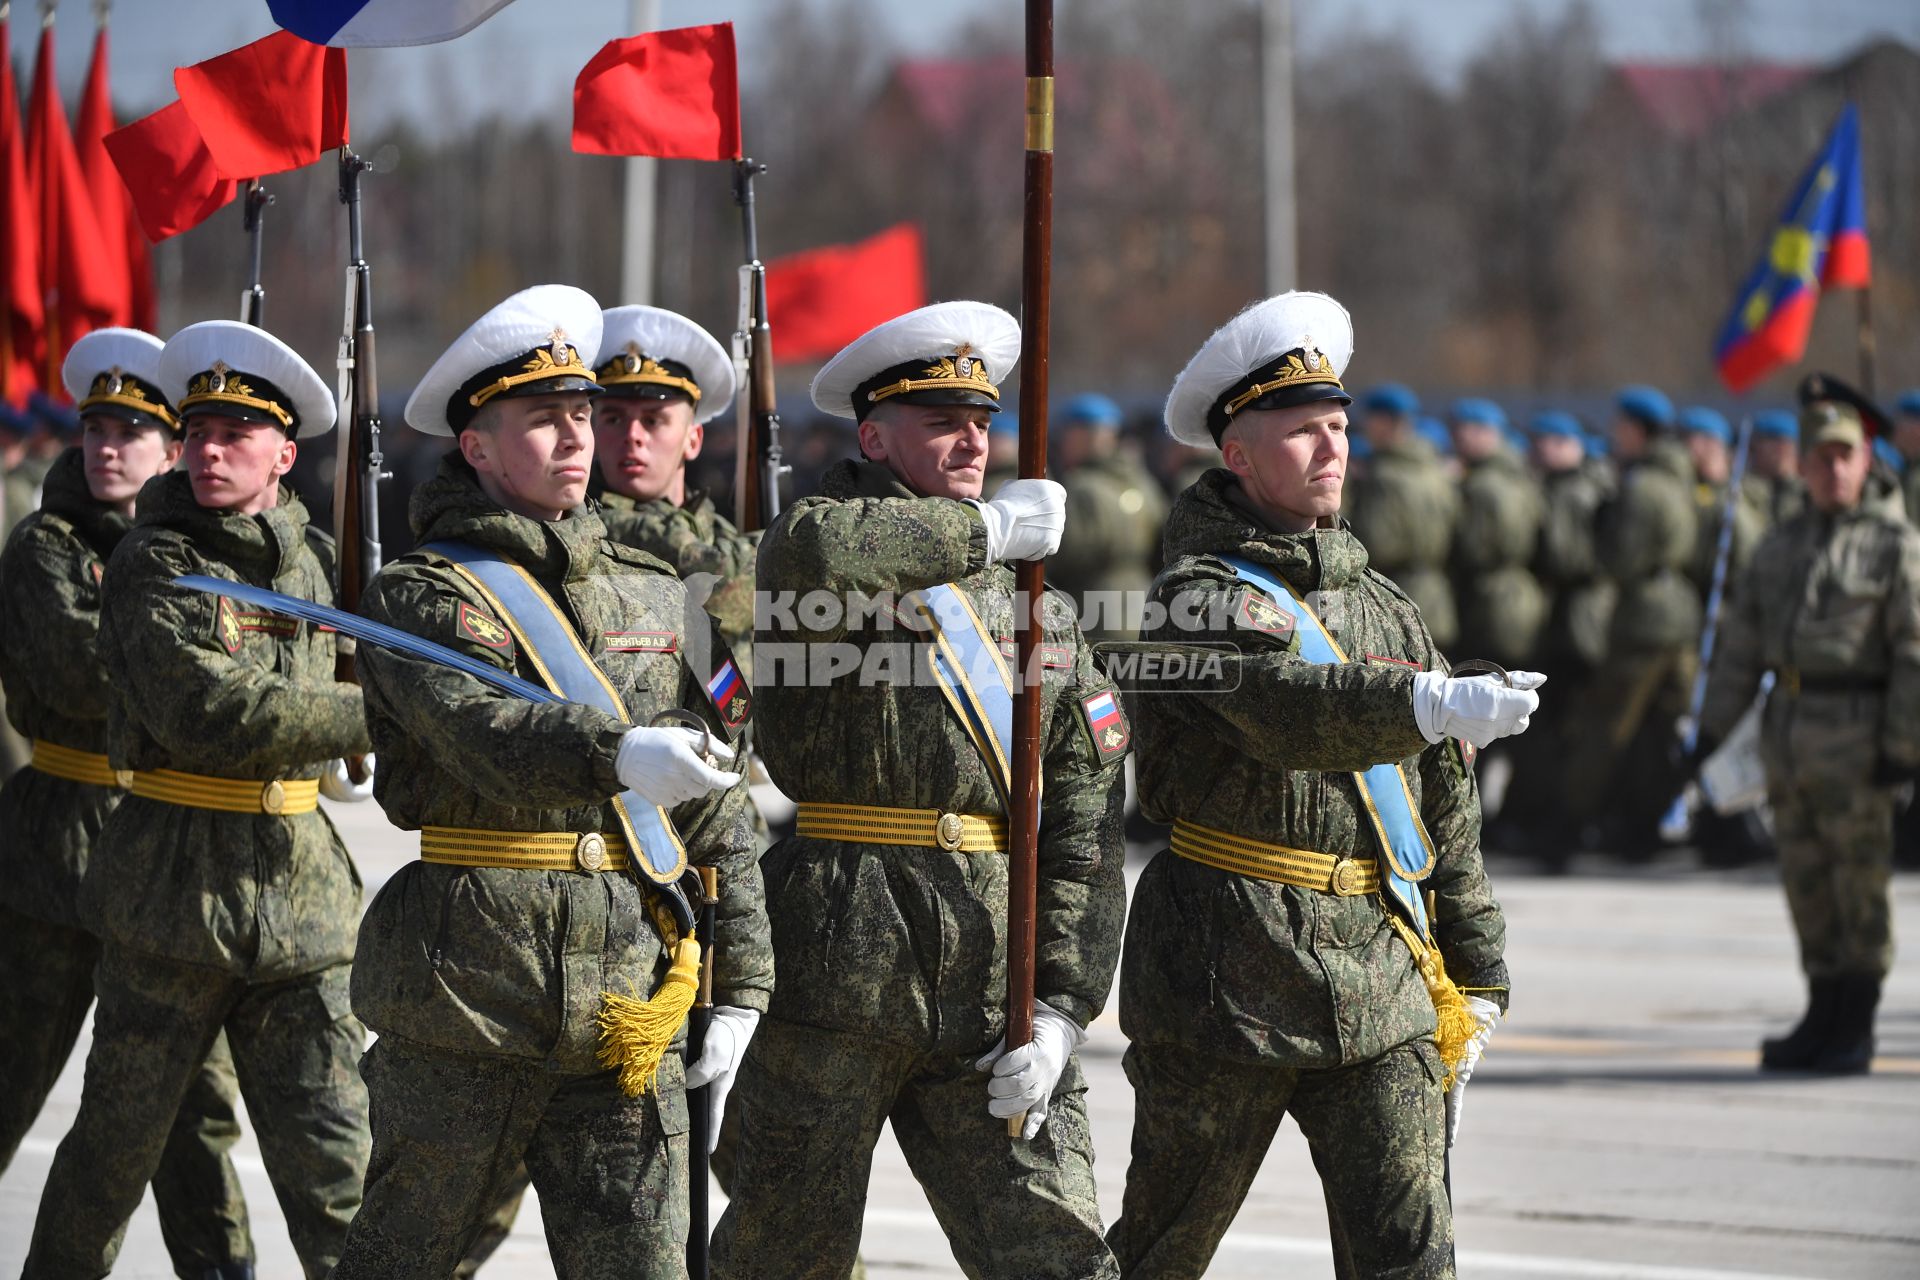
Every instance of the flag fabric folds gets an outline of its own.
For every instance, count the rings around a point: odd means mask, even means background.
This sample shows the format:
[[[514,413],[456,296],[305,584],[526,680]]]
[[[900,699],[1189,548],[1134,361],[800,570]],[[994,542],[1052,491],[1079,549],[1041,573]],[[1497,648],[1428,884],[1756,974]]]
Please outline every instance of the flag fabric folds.
[[[5,318],[0,318],[0,397],[17,407],[24,404],[28,394],[39,387],[39,347],[44,316],[39,267],[39,213],[28,177],[28,165],[10,49],[10,24],[0,21],[0,183],[4,183],[5,226],[0,233],[0,269],[4,269]]]
[[[150,330],[154,327],[153,281],[148,245],[133,214],[130,195],[106,150],[103,139],[115,129],[109,81],[109,47],[107,27],[98,29],[77,119],[75,142],[95,219],[99,227],[102,268],[114,276],[115,307],[107,323]]]
[[[473,29],[508,4],[511,0],[267,0],[275,23],[313,44],[341,47],[385,47],[419,45],[451,40]]]
[[[42,30],[29,106],[27,134],[28,179],[37,198],[40,221],[40,283],[47,302],[45,337],[40,350],[46,366],[41,385],[52,394],[61,386],[58,371],[70,345],[87,332],[108,323],[123,295],[103,252],[101,234],[58,90],[52,28]]]
[[[174,71],[174,81],[181,105],[192,120],[222,177],[244,181],[304,166],[348,141],[349,131],[345,50],[321,47],[284,30],[208,60]]]
[[[1858,110],[1851,102],[1845,106],[1823,146],[1799,182],[1761,258],[1742,285],[1716,342],[1715,360],[1723,381],[1735,393],[1743,393],[1774,369],[1795,362],[1804,354],[1822,288],[1865,288],[1870,280],[1870,252],[1866,225]]]
[[[130,195],[142,230],[148,239],[156,242],[194,227],[235,198],[239,184],[221,174],[183,104],[177,101],[106,136],[104,144]]]
[[[576,77],[572,144],[574,151],[591,154],[715,160],[739,159],[742,155],[736,55],[730,22],[649,33],[608,42]]]
[[[766,272],[769,314],[777,320],[774,347],[781,361],[821,359],[830,356],[875,326],[926,304],[922,238],[917,224],[903,222],[858,243],[812,249],[768,262]]]

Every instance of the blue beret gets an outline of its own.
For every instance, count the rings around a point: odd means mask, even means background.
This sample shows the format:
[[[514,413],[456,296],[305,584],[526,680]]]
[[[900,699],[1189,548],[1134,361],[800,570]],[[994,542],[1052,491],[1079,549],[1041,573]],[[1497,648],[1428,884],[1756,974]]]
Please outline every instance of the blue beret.
[[[1451,455],[1454,449],[1451,435],[1446,426],[1439,418],[1423,414],[1415,419],[1415,431],[1422,438],[1426,440],[1443,456]]]
[[[1752,418],[1755,435],[1778,437],[1798,440],[1800,433],[1797,417],[1791,411],[1779,409],[1767,409],[1756,412]]]
[[[988,427],[989,436],[1010,436],[1017,437],[1019,432],[1019,419],[1016,413],[1008,411],[1000,411],[990,416]]]
[[[1899,413],[1909,415],[1920,416],[1920,389],[1910,389],[1901,394],[1896,403],[1896,408]]]
[[[1450,409],[1450,417],[1455,422],[1480,422],[1504,429],[1508,424],[1507,416],[1498,404],[1488,399],[1480,398],[1464,398],[1454,402]]]
[[[36,391],[30,394],[28,401],[28,411],[31,418],[45,424],[55,435],[66,436],[77,434],[80,424],[79,415],[73,407],[54,400],[42,392]]]
[[[1672,425],[1674,415],[1670,400],[1660,390],[1644,385],[1631,385],[1621,389],[1616,398],[1616,407],[1621,413],[1639,420],[1650,428],[1663,429]]]
[[[1897,474],[1903,473],[1907,464],[1903,456],[1885,436],[1875,436],[1872,443],[1875,456],[1886,464]]]
[[[1732,433],[1726,418],[1716,410],[1702,406],[1690,406],[1679,413],[1679,422],[1682,430],[1688,434],[1709,435],[1724,444],[1731,443]]]
[[[1119,427],[1122,417],[1119,407],[1113,400],[1096,393],[1082,393],[1070,398],[1061,409],[1060,418],[1063,425],[1086,425],[1110,427]]]
[[[1582,437],[1585,433],[1581,423],[1573,414],[1564,411],[1550,410],[1536,414],[1530,422],[1530,431],[1537,436],[1546,435]]]
[[[1367,412],[1397,415],[1413,415],[1419,413],[1421,407],[1417,396],[1408,388],[1398,383],[1385,383],[1374,387],[1367,392],[1362,401],[1362,408]]]
[[[1584,438],[1587,457],[1599,459],[1608,457],[1611,451],[1610,441],[1605,437],[1596,433],[1585,433]]]
[[[1374,449],[1373,445],[1365,436],[1358,433],[1348,432],[1347,437],[1350,460],[1365,459],[1373,455]]]

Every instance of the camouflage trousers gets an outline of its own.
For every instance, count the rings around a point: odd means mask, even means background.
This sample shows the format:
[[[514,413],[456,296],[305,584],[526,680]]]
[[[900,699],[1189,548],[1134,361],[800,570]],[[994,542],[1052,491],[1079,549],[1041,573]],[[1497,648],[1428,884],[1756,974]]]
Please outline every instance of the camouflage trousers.
[[[687,1225],[687,1122],[683,1070],[674,1054],[663,1063],[655,1091],[634,1099],[621,1094],[612,1071],[576,1076],[551,1071],[539,1060],[449,1053],[386,1036],[369,1050],[362,1065],[372,1103],[373,1151],[363,1204],[332,1280],[446,1280],[467,1253],[488,1218],[512,1193],[522,1164],[539,1196],[552,1261],[559,1280],[684,1280]]]
[[[1341,1277],[1451,1278],[1454,1274],[1452,1213],[1445,1185],[1444,1111],[1439,1056],[1430,1043],[1419,1040],[1348,1068],[1303,1070],[1262,1063],[1204,1058],[1181,1044],[1135,1042],[1123,1062],[1135,1092],[1132,1150],[1120,1217],[1107,1238],[1128,1280],[1170,1280],[1202,1276],[1238,1211],[1284,1115],[1292,1115],[1308,1142],[1327,1205],[1336,1274]]]
[[[1802,789],[1775,780],[1768,793],[1774,813],[1781,877],[1798,940],[1803,970],[1812,978],[1864,975],[1884,978],[1890,970],[1894,951],[1891,924],[1890,887],[1895,799],[1889,789],[1870,787]]]
[[[232,1051],[239,1086],[295,1250],[308,1277],[324,1277],[332,1267],[360,1197],[367,1156],[366,1094],[354,1064],[365,1034],[349,1010],[347,966],[341,965],[286,981],[252,984],[229,974],[181,964],[107,944],[98,967],[94,1035],[79,1113],[55,1155],[36,1219],[24,1280],[101,1277],[113,1267],[127,1226],[161,1160],[177,1115],[223,1028]]]
[[[974,1056],[936,1055],[769,1017],[762,1018],[729,1101],[738,1106],[740,1134],[732,1177],[732,1199],[713,1236],[712,1273],[716,1280],[843,1280],[857,1259],[874,1146],[882,1125],[889,1123],[966,1276],[1001,1280],[1117,1280],[1118,1272],[1101,1236],[1082,1078],[1073,1060],[1054,1091],[1046,1124],[1032,1142],[1009,1141],[1004,1123],[987,1114],[986,1076],[974,1069]]]
[[[46,922],[0,907],[0,1079],[8,1085],[0,1094],[0,1173],[8,1167],[21,1139],[31,1127],[67,1061],[94,996],[94,972],[101,952],[98,940],[84,931]],[[230,1053],[223,1033],[193,1078],[171,1128],[152,1182],[163,1239],[177,1275],[192,1280],[224,1262],[253,1258],[247,1207],[229,1152],[241,1130],[235,1110],[237,1087]]]

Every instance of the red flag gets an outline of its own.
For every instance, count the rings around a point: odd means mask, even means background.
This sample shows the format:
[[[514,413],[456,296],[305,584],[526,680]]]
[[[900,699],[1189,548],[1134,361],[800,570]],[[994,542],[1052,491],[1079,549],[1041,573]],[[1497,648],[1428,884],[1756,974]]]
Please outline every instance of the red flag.
[[[773,325],[774,347],[780,361],[827,358],[873,327],[926,304],[921,237],[916,223],[901,223],[853,245],[823,247],[783,257],[767,263],[768,311]]]
[[[736,59],[731,23],[720,23],[644,34],[607,43],[576,77],[572,147],[580,153],[716,160],[738,159],[742,156]]]
[[[28,168],[10,52],[10,24],[0,21],[0,153],[0,182],[4,183],[5,228],[0,235],[0,268],[4,269],[5,316],[0,319],[0,399],[22,406],[28,394],[39,387],[39,351],[44,314],[39,272],[38,210],[28,178]]]
[[[151,328],[150,312],[152,296],[151,268],[145,240],[133,220],[128,193],[104,148],[104,136],[115,128],[111,103],[107,28],[103,24],[98,30],[76,124],[75,142],[95,218],[100,230],[102,271],[113,274],[117,306],[108,323]],[[144,317],[138,313],[137,296],[144,292],[150,313]],[[145,290],[140,289],[140,276],[145,276]]]
[[[58,394],[60,365],[72,343],[87,332],[107,323],[119,302],[114,274],[103,263],[102,239],[58,90],[51,27],[42,30],[28,113],[28,148],[30,180],[39,202],[41,281],[48,301],[45,390]]]
[[[181,102],[176,101],[107,135],[103,142],[131,197],[144,236],[156,242],[196,226],[235,198],[239,184],[221,176],[211,155]]]
[[[314,45],[284,30],[237,49],[173,73],[179,100],[197,128],[221,176],[243,181],[305,166],[347,142],[349,131],[345,50]]]

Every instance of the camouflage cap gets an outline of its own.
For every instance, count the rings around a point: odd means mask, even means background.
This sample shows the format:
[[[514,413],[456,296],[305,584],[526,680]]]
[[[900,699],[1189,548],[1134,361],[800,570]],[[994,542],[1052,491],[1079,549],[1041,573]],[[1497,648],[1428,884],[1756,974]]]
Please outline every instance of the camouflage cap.
[[[1854,446],[1864,443],[1868,434],[1859,411],[1851,405],[1839,401],[1823,400],[1811,403],[1803,408],[1801,416],[1802,438],[1809,447],[1830,443],[1843,443]]]

